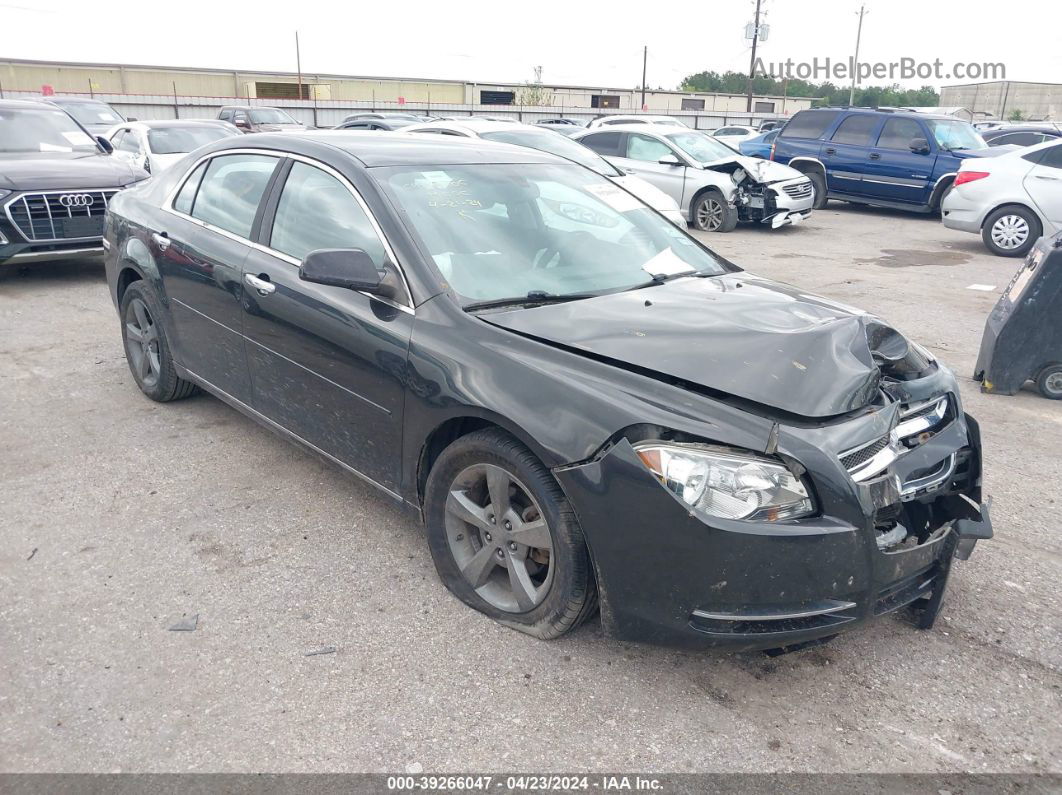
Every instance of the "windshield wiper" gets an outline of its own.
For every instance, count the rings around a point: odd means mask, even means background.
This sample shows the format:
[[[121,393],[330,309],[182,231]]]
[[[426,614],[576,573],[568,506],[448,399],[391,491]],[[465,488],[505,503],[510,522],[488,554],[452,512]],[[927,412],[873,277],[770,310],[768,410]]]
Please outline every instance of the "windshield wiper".
[[[476,302],[464,305],[462,309],[466,311],[513,306],[533,306],[546,304],[559,303],[596,297],[597,293],[570,293],[557,295],[538,290],[529,292],[523,297],[512,297]]]
[[[626,289],[625,291],[634,291],[663,284],[668,281],[678,278],[707,276],[705,275],[711,275],[694,270],[672,274],[652,274],[650,281],[642,283]]]

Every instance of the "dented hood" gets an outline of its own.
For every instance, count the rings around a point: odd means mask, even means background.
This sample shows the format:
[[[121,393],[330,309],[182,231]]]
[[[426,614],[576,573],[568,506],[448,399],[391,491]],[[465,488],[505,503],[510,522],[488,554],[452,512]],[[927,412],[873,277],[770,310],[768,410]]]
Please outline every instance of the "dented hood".
[[[715,170],[728,170],[727,164],[738,163],[755,182],[768,183],[803,177],[802,173],[791,167],[778,162],[741,155],[702,164],[705,168]]]
[[[930,363],[897,332],[870,315],[778,283],[743,273],[709,278],[682,278],[654,287],[559,304],[480,314],[482,320],[524,335],[608,360],[613,364],[647,370],[810,419],[840,414],[866,406],[875,396],[883,369],[921,371]]]

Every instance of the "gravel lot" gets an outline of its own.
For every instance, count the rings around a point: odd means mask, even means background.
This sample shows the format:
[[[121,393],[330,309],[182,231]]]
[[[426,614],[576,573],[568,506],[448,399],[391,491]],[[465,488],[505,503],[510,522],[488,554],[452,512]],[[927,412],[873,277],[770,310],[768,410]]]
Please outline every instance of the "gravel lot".
[[[833,203],[803,226],[772,231],[758,228],[705,237],[712,247],[749,269],[876,312],[927,345],[960,376],[967,409],[981,420],[986,450],[986,492],[993,495],[996,537],[956,567],[941,621],[926,633],[893,616],[818,648],[778,658],[690,653],[608,641],[595,620],[564,640],[544,643],[502,628],[452,599],[437,579],[419,526],[372,489],[281,440],[209,396],[160,407],[142,396],[131,381],[100,265],[55,264],[0,271],[0,451],[0,769],[7,771],[659,771],[1062,771],[1062,544],[1059,540],[1061,405],[1027,391],[1012,398],[982,395],[970,378],[985,317],[1017,264],[987,255],[977,237],[947,230],[937,220]],[[195,614],[199,621],[193,633],[167,629]]]

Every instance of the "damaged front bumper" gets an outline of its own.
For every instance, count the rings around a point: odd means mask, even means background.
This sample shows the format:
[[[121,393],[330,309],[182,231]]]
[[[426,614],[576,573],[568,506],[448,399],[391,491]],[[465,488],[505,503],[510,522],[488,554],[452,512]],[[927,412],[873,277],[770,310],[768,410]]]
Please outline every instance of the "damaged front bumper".
[[[768,224],[773,228],[800,223],[810,217],[813,203],[813,185],[805,176],[797,179],[786,180],[769,183],[752,183],[749,179],[739,185],[734,197],[734,203],[741,221]]]
[[[952,561],[968,557],[977,541],[993,535],[987,508],[981,501],[981,448],[977,423],[962,412],[956,395],[950,395],[950,413],[924,430],[926,415],[900,417],[901,405],[830,428],[780,427],[778,452],[801,463],[816,493],[820,512],[816,517],[776,522],[754,522],[711,518],[693,511],[659,483],[640,461],[630,441],[622,437],[592,461],[554,470],[578,516],[595,564],[605,632],[622,639],[690,647],[722,647],[732,650],[789,650],[820,641],[910,604],[918,609],[920,627],[931,626],[941,603]],[[866,468],[864,460],[844,459],[841,441],[854,430],[862,434],[885,430],[896,455],[878,457],[879,469]],[[900,439],[895,432],[905,424],[916,436]]]

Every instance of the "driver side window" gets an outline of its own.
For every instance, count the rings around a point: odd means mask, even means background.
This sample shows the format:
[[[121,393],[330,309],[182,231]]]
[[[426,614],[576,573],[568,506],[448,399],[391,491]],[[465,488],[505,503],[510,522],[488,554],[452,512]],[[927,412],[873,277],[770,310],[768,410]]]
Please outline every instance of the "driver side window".
[[[671,148],[666,144],[654,138],[636,133],[628,134],[627,158],[631,159],[657,163],[664,155],[673,155]]]
[[[276,211],[270,239],[270,247],[301,261],[309,252],[320,249],[342,249],[359,248],[368,253],[377,267],[382,267],[387,259],[383,242],[377,234],[366,212],[345,185],[333,176],[318,168],[301,162],[294,162],[286,181]]]

